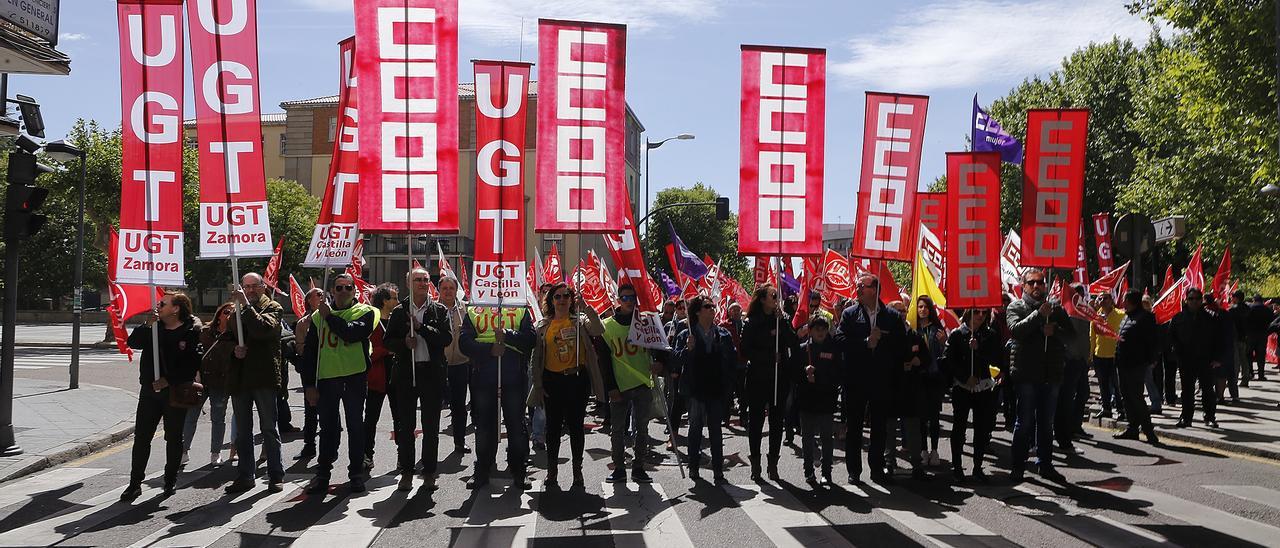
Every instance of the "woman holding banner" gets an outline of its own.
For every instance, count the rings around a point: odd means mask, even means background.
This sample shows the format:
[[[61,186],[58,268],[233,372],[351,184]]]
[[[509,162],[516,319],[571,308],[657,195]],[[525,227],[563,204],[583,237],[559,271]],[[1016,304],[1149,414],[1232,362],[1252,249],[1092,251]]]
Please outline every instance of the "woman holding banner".
[[[582,473],[585,438],[584,432],[587,386],[590,381],[591,391],[599,401],[604,401],[603,381],[599,371],[595,349],[588,337],[600,337],[605,330],[597,313],[562,282],[551,287],[543,304],[544,318],[535,325],[537,337],[531,360],[533,386],[527,404],[533,407],[546,407],[547,484],[555,486],[558,476],[558,453],[562,432],[570,436],[573,485],[580,487],[585,484]]]
[[[761,459],[760,448],[766,415],[769,423],[769,448],[768,475],[772,481],[780,480],[777,468],[782,442],[785,415],[783,410],[793,373],[785,371],[799,342],[789,317],[779,306],[779,290],[769,283],[758,287],[748,310],[748,317],[742,335],[742,354],[748,359],[746,386],[748,404],[750,457],[753,481],[761,481]]]

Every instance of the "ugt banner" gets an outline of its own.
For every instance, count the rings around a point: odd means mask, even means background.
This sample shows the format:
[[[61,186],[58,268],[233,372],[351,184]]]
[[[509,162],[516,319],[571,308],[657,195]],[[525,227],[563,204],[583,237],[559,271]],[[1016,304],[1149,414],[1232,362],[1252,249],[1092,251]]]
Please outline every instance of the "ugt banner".
[[[1084,174],[1089,110],[1085,109],[1028,109],[1022,216],[1022,266],[1067,269],[1075,269],[1082,213]]]
[[[247,257],[271,256],[272,249],[263,161],[258,76],[258,53],[255,0],[191,0],[187,10],[195,95],[200,171],[200,258]]]
[[[527,63],[488,61],[474,61],[476,100],[476,217],[473,271],[470,299],[475,304],[521,306],[525,301],[526,256],[524,191],[525,143],[527,112],[526,108],[531,66]]]
[[[368,233],[456,233],[459,227],[458,185],[457,0],[360,0],[355,6],[357,91],[362,115],[359,126],[360,231]]]
[[[623,230],[624,199],[627,195],[625,176],[625,56],[626,27],[622,25],[539,19],[539,70],[538,131],[536,177],[538,188],[535,211],[535,231],[562,233],[616,233]]]
[[[1001,239],[1000,224],[1001,159],[998,152],[947,153],[947,226],[945,232],[946,267],[945,271],[947,304],[949,308],[1000,307],[1002,290],[1000,260]]]
[[[1093,214],[1094,236],[1100,273],[1105,275],[1111,272],[1114,268],[1114,257],[1112,252],[1110,214],[1108,213]]]
[[[853,256],[883,260],[912,261],[916,250],[910,238],[914,233],[912,227],[917,223],[914,210],[928,102],[927,96],[867,92],[866,99],[862,161],[858,195],[858,210],[851,250]]]
[[[741,49],[742,72],[739,215],[739,253],[745,255],[820,255],[823,249],[822,238],[825,132],[826,53],[825,49],[744,45]]]
[[[359,192],[358,99],[356,95],[357,81],[354,74],[353,64],[355,48],[355,36],[339,42],[340,87],[337,125],[325,192],[303,267],[343,268],[351,263],[356,242],[359,238],[357,224],[359,217]]]
[[[115,268],[117,283],[184,286],[182,195],[183,45],[182,0],[118,0],[122,114],[122,180],[119,240]]]

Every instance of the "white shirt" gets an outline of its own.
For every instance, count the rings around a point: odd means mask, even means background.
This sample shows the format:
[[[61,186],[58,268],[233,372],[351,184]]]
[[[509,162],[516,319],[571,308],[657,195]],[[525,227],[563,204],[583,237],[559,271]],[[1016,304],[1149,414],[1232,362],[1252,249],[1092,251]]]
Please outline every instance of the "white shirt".
[[[416,362],[426,362],[430,361],[430,352],[427,344],[424,338],[415,331],[412,331],[416,340],[416,345],[412,359]],[[429,299],[421,306],[417,306],[410,300],[411,309],[419,324],[425,324],[425,313],[430,303]]]

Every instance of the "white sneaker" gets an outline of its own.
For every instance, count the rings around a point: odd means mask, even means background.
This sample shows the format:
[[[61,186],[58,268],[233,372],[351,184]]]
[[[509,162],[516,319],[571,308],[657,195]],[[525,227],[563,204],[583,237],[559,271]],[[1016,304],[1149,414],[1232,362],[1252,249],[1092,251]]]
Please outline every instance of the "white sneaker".
[[[940,459],[937,451],[935,450],[930,452],[928,458],[928,462],[930,466],[940,466]]]
[[[211,453],[210,460],[210,464],[214,467],[219,467],[224,464],[224,460],[222,458],[220,451],[215,453]]]
[[[180,463],[184,465],[188,463],[189,461],[189,456],[188,452],[184,451],[181,458]]]

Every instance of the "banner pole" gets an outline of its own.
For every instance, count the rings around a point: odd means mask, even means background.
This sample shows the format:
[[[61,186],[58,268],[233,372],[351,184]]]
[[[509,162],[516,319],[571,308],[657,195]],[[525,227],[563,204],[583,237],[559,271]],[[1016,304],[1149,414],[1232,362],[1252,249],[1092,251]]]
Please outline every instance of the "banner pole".
[[[152,326],[151,333],[151,338],[154,380],[159,380],[160,376],[160,352],[158,332],[160,328],[158,317]],[[152,284],[149,291],[152,313],[155,314],[157,309],[156,293],[158,286]]]
[[[411,388],[416,389],[416,347],[418,335],[415,328],[415,324],[417,321],[417,309],[413,292],[413,271],[414,273],[412,247],[416,237],[411,233],[407,233],[407,240],[406,253],[409,276],[409,301],[408,299],[410,317],[409,320],[410,334],[414,339],[414,344],[409,346],[411,361],[409,366],[411,381]],[[429,270],[427,274],[429,280]],[[434,425],[437,429],[439,425]]]
[[[236,292],[243,295],[243,288],[240,282],[241,280],[238,267],[238,259],[234,254],[231,258],[231,262],[233,281],[233,286]],[[237,342],[239,346],[244,346],[244,339],[242,322],[241,317],[241,306],[238,302],[234,307],[237,336]]]

